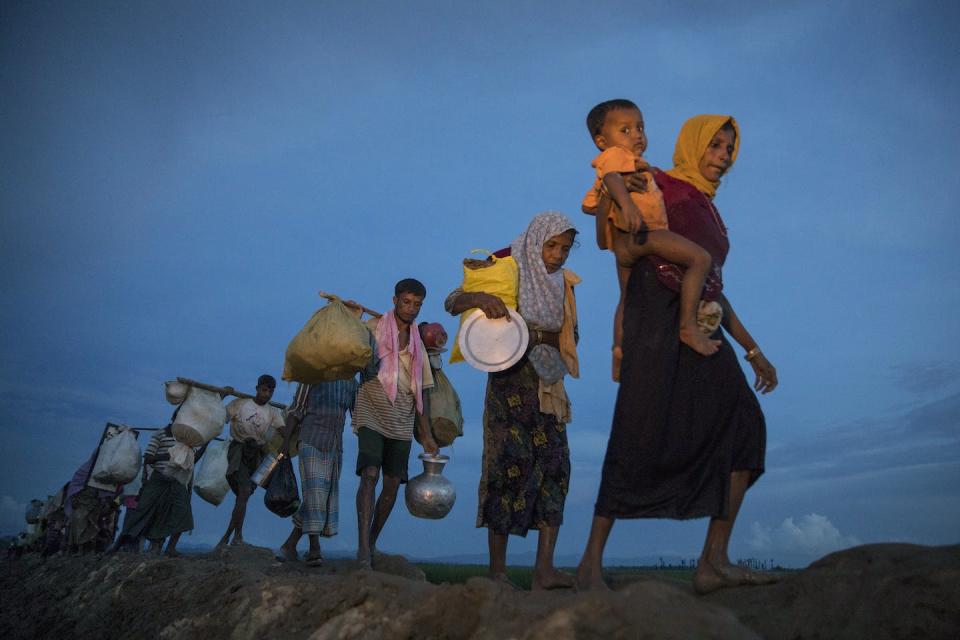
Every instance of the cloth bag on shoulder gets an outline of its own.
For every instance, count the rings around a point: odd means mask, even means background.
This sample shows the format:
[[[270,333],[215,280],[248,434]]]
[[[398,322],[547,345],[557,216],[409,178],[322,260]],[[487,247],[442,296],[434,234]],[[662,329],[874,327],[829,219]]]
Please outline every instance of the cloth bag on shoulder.
[[[202,458],[200,467],[195,477],[194,492],[204,500],[216,506],[222,502],[230,488],[226,477],[228,466],[228,452],[230,440],[211,442]]]
[[[434,369],[432,372],[434,380],[434,386],[430,391],[430,417],[432,434],[438,446],[443,447],[449,446],[458,437],[463,436],[463,419],[460,399],[451,382],[442,369]]]
[[[506,306],[512,309],[517,309],[519,282],[519,267],[512,256],[498,258],[488,251],[476,249],[470,253],[485,253],[489,256],[486,260],[468,259],[463,260],[463,280],[461,287],[464,292],[485,292],[500,298]],[[455,363],[464,361],[459,345],[459,334],[465,319],[474,309],[469,309],[460,314],[460,325],[457,336],[454,340],[449,363]]]
[[[335,299],[314,314],[289,344],[286,351],[282,379],[310,384],[351,378],[366,366],[373,354],[369,333],[362,323],[346,306],[341,300]]]

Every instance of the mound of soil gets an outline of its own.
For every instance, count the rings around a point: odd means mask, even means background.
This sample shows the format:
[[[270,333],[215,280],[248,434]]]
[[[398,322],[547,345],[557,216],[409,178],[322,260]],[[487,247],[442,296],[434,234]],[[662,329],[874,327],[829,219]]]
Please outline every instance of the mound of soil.
[[[887,545],[862,547],[829,556],[774,586],[733,589],[699,598],[684,583],[644,576],[632,582],[618,581],[610,593],[527,593],[478,577],[459,585],[431,585],[424,580],[422,571],[399,556],[379,555],[376,571],[362,569],[352,560],[330,560],[321,568],[276,561],[268,549],[249,547],[171,559],[126,554],[43,558],[32,555],[4,562],[0,588],[0,638],[119,638],[288,639],[417,638],[565,640],[575,638],[863,638],[958,637],[960,610],[956,577],[960,574],[960,547],[934,548]]]

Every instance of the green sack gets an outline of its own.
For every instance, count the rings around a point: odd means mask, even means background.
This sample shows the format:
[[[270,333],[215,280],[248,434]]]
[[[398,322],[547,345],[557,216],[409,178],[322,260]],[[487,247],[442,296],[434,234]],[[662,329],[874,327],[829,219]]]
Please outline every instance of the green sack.
[[[337,299],[315,313],[288,345],[286,352],[282,379],[309,384],[351,378],[368,364],[372,355],[370,333],[359,319],[346,306],[341,300]]]

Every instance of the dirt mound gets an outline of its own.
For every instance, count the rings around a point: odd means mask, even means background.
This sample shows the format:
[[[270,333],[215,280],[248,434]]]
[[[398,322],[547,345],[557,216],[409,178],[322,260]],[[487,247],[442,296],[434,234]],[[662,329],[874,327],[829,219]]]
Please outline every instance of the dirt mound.
[[[884,640],[898,638],[960,638],[960,545],[935,547],[900,544],[877,544],[857,547],[826,556],[806,569],[775,585],[767,587],[716,592],[704,599],[734,610],[742,622],[767,638],[813,639],[820,638]]]
[[[166,559],[124,554],[102,557],[27,557],[5,562],[0,587],[0,638],[70,637],[107,639],[116,638],[290,639],[419,638],[565,640],[575,638],[689,638],[956,637],[960,604],[956,582],[960,565],[960,549],[887,545],[860,548],[829,556],[775,586],[733,589],[704,598],[694,596],[688,584],[644,576],[632,582],[619,581],[611,593],[527,593],[478,577],[459,585],[433,585],[424,581],[422,572],[399,556],[378,555],[377,571],[363,570],[352,560],[329,560],[320,569],[276,561],[269,550],[255,547],[233,548],[200,556]]]

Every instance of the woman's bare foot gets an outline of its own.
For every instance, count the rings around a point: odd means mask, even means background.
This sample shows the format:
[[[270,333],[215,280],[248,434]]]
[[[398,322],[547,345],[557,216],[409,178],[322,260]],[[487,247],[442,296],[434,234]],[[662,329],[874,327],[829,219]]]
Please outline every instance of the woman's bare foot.
[[[506,586],[514,590],[519,591],[523,590],[520,587],[510,580],[506,573],[492,573],[487,577],[493,581]]]
[[[619,346],[614,346],[612,350],[612,378],[614,382],[620,382],[620,374],[623,355],[622,348]]]
[[[233,540],[230,542],[230,546],[237,547],[250,546],[241,538],[243,537],[234,536]]]
[[[574,577],[564,572],[553,568],[543,571],[534,571],[534,574],[531,586],[531,591],[537,591],[559,589],[567,589],[575,587],[577,583]]]
[[[698,353],[705,356],[709,356],[714,354],[718,351],[721,344],[720,340],[714,340],[707,337],[695,326],[691,329],[681,327],[679,331],[679,340]]]
[[[581,563],[578,568],[576,579],[576,583],[578,591],[610,591],[610,588],[603,579],[602,572],[591,565]]]

